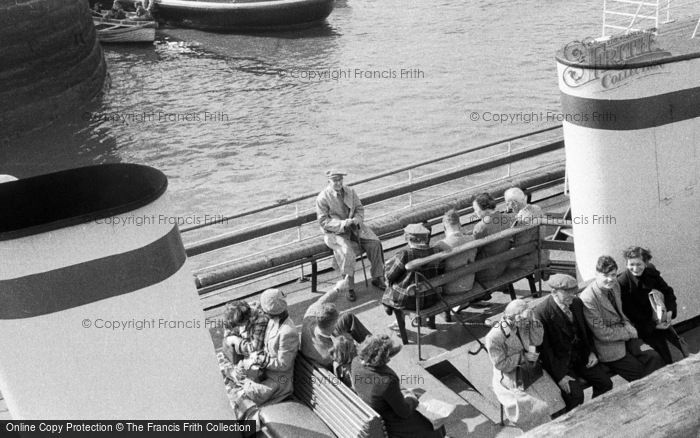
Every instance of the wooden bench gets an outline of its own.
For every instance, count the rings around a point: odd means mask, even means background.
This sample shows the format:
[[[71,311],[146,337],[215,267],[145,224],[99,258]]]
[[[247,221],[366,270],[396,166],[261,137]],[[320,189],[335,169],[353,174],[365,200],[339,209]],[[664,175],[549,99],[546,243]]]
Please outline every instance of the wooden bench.
[[[295,437],[316,438],[330,437],[349,438],[386,438],[387,434],[381,417],[363,401],[354,391],[343,384],[330,371],[311,362],[299,353],[295,360],[294,389],[293,400],[263,407],[260,411],[260,419],[264,427],[263,431],[267,436],[283,438]]]
[[[524,278],[528,278],[532,295],[538,295],[534,275],[540,272],[540,257],[541,240],[539,224],[530,226],[513,228],[458,246],[447,252],[443,252],[409,262],[406,266],[406,271],[415,271],[425,265],[457,256],[474,249],[478,250],[484,246],[505,240],[512,243],[507,251],[477,260],[425,281],[417,280],[415,284],[410,286],[416,296],[416,310],[394,310],[403,344],[408,343],[404,317],[407,313],[417,315],[417,333],[418,357],[421,361],[421,325],[426,318],[445,312],[455,307],[465,305],[495,291],[507,291],[514,300],[515,294],[512,284]],[[438,288],[463,276],[473,274],[495,265],[508,264],[513,260],[524,256],[533,256],[538,261],[530,266],[508,269],[496,279],[480,283],[475,281],[472,289],[461,294],[445,296],[437,303],[427,308],[421,308],[419,297],[433,288]]]

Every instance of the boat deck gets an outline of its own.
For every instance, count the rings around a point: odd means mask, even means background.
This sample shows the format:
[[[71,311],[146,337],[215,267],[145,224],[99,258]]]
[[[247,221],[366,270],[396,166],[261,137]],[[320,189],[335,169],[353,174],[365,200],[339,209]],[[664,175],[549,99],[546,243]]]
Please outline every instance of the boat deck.
[[[445,322],[443,315],[437,315],[435,331],[422,326],[422,353],[424,361],[419,362],[416,340],[416,330],[407,322],[409,342],[389,364],[403,380],[404,386],[424,389],[427,396],[457,405],[451,424],[447,426],[448,435],[454,437],[468,436],[481,437],[514,437],[523,433],[519,428],[500,425],[500,406],[488,389],[481,394],[477,388],[488,388],[492,375],[492,367],[485,350],[474,356],[466,354],[479,348],[476,338],[483,338],[489,330],[486,325],[469,327],[470,334],[457,322]],[[353,311],[372,333],[392,335],[400,343],[398,332],[388,328],[395,320],[395,316],[387,316],[379,302],[383,291],[371,286],[366,288],[363,280],[362,265],[358,262],[356,266],[356,283],[357,301],[349,302],[341,296],[336,303],[340,311]],[[306,308],[325,292],[331,290],[339,278],[334,271],[319,274],[318,294],[310,292],[310,282],[297,282],[280,287],[287,294],[290,316],[299,327]],[[503,293],[494,293],[490,300],[477,303],[461,312],[463,319],[470,322],[483,322],[491,316],[501,313],[511,297]],[[700,351],[700,327],[684,334],[693,351]],[[530,292],[527,280],[522,280],[514,285],[518,296],[529,300]],[[564,213],[568,204],[563,197],[558,203],[544,210],[551,212]],[[223,308],[219,307],[206,312],[207,319],[216,319],[222,316]],[[560,260],[573,257],[572,253],[552,252],[552,260]],[[216,347],[220,346],[222,334],[220,330],[211,332]],[[615,387],[626,385],[626,381],[617,376],[613,380]],[[679,360],[683,357],[672,348],[674,359]],[[439,233],[443,231],[436,225],[432,232]],[[543,294],[549,289],[543,282]],[[590,398],[591,388],[586,393]],[[439,234],[434,240],[440,240]]]

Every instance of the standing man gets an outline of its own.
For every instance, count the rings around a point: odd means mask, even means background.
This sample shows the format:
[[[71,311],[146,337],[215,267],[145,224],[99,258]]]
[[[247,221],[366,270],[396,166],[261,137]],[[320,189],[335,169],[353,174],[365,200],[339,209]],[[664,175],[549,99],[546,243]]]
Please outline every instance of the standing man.
[[[598,361],[593,343],[593,339],[584,317],[583,302],[577,297],[578,287],[576,280],[569,275],[557,274],[551,277],[547,283],[552,289],[551,294],[535,306],[534,315],[543,324],[544,334],[540,357],[543,366],[559,386],[568,411],[584,402],[583,386],[577,381],[580,376],[593,386],[593,398],[612,389],[612,381]]]
[[[347,282],[348,286],[346,297],[349,301],[354,301],[356,297],[354,289],[355,257],[362,250],[366,251],[371,265],[372,285],[382,290],[386,287],[384,282],[383,251],[379,238],[364,223],[364,208],[357,194],[352,188],[343,185],[343,177],[347,174],[337,170],[330,170],[325,173],[330,184],[317,196],[316,203],[317,217],[327,246],[333,251],[336,264]]]
[[[664,366],[663,358],[650,347],[639,339],[637,331],[622,310],[620,286],[617,279],[617,271],[618,267],[614,259],[609,256],[600,256],[597,262],[595,280],[581,293],[580,297],[584,305],[584,316],[594,336],[594,344],[600,360],[606,365],[628,381],[637,380]]]

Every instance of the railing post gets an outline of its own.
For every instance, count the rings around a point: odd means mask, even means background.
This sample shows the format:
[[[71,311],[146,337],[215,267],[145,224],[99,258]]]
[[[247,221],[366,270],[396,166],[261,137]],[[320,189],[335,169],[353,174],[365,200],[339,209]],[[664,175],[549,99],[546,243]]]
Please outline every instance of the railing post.
[[[412,207],[413,205],[413,194],[412,190],[409,194],[409,207]],[[411,184],[412,182],[412,171],[410,168],[408,171],[408,183]]]
[[[510,177],[511,175],[511,169],[512,163],[509,162],[507,168],[507,177]],[[508,144],[508,156],[510,156],[512,151],[512,142],[509,141]]]
[[[299,243],[302,239],[302,234],[301,230],[302,226],[300,223],[298,226],[297,224],[297,240]],[[299,281],[306,281],[305,275],[304,272],[304,265],[303,262],[300,266],[301,275],[299,279]],[[299,205],[295,203],[295,217],[299,219]]]
[[[603,16],[602,33],[602,37],[605,37],[606,31],[605,33],[606,28],[606,24],[607,8],[607,0],[604,0],[604,7]]]

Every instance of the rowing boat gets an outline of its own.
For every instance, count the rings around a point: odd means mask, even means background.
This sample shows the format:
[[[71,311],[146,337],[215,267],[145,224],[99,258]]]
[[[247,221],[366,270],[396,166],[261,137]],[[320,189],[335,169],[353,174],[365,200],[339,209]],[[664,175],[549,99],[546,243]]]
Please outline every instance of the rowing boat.
[[[153,42],[155,38],[156,21],[146,21],[132,20],[126,19],[122,20],[102,18],[103,17],[93,16],[93,20],[97,33],[99,41],[103,43],[117,43],[140,42]]]
[[[180,26],[217,31],[271,30],[310,26],[322,22],[332,12],[334,5],[334,0],[216,0],[203,1],[183,0],[156,0],[154,14],[159,21],[165,21]]]

